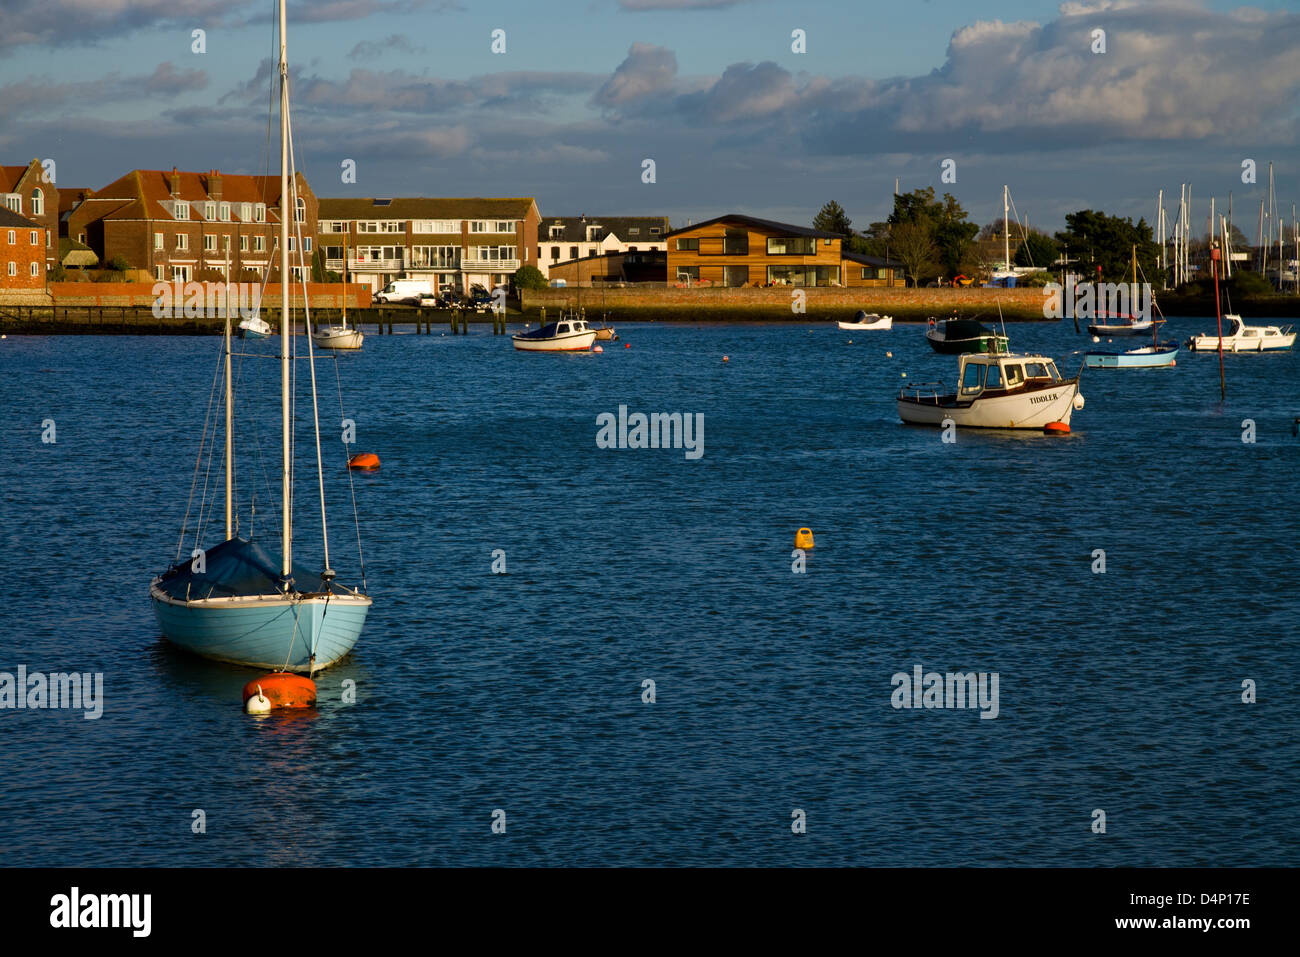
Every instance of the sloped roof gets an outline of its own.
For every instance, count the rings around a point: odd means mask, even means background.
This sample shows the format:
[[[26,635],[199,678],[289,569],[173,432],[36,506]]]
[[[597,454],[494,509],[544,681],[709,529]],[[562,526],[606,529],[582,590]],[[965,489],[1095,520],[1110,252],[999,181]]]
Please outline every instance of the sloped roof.
[[[436,197],[395,197],[390,199],[380,198],[318,198],[318,218],[326,220],[490,219],[494,218],[523,220],[535,206],[535,199],[528,197],[495,198],[479,197],[440,198]]]
[[[231,205],[231,222],[241,222],[239,207],[242,203],[264,203],[268,208],[268,222],[276,218],[272,211],[279,204],[280,180],[278,174],[274,176],[191,172],[135,169],[97,191],[89,200],[123,200],[125,204],[104,215],[105,219],[173,219],[163,203],[172,198],[171,181],[174,174],[178,180],[177,198],[191,203],[191,220],[203,221],[202,204],[207,201],[216,201],[211,192],[215,179],[220,178],[222,195],[220,201]]]
[[[668,217],[621,217],[580,216],[576,217],[546,217],[539,225],[539,241],[570,242],[589,242],[587,235],[588,227],[599,226],[603,231],[597,241],[611,234],[623,242],[636,241],[660,241],[669,231]],[[557,225],[561,226],[564,232],[558,237],[551,236],[551,229]],[[660,232],[652,237],[649,228],[658,228]],[[639,232],[634,235],[628,231],[635,227]]]
[[[851,252],[842,252],[842,259],[866,265],[881,267],[903,267],[904,264],[896,260],[862,254]]]
[[[17,192],[17,186],[31,167],[31,163],[25,165],[8,165],[0,166],[0,192]]]
[[[44,229],[44,226],[12,211],[5,207],[0,207],[0,227],[6,228]]]
[[[740,214],[728,214],[687,226],[677,228],[666,235],[672,236],[718,223],[725,222],[751,226],[757,229],[770,231],[782,234],[815,238],[834,239],[844,239],[842,235],[801,226],[762,219]]]

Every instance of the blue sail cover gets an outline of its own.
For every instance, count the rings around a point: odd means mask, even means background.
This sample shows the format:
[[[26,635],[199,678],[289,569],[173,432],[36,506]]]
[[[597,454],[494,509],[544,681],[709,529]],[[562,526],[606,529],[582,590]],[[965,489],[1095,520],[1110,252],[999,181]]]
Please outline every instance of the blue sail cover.
[[[182,601],[221,597],[285,594],[281,576],[281,557],[264,549],[260,544],[239,538],[233,538],[205,550],[203,573],[193,571],[194,560],[190,559],[172,566],[160,579],[159,588],[172,598]],[[325,583],[318,572],[311,572],[296,563],[293,568],[293,591],[318,594],[336,590],[331,583]]]

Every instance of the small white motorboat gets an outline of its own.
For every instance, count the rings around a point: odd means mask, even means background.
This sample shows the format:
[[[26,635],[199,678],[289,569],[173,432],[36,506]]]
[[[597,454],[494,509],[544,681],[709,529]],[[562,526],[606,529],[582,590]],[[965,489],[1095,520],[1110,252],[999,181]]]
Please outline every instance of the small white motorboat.
[[[1292,326],[1247,326],[1238,314],[1225,313],[1223,318],[1230,325],[1222,338],[1222,349],[1226,352],[1259,352],[1291,349],[1296,337]],[[1188,344],[1189,349],[1195,352],[1218,351],[1220,344],[1220,336],[1203,334],[1191,337]]]
[[[589,328],[584,320],[576,318],[568,318],[552,322],[532,331],[515,334],[512,338],[515,350],[547,352],[589,351],[597,335],[596,330]]]
[[[837,325],[840,330],[857,331],[884,331],[892,329],[892,316],[883,316],[873,313],[869,314],[859,309],[852,321],[838,321]]]
[[[939,426],[949,419],[958,427],[1007,429],[1042,429],[1051,422],[1068,425],[1073,411],[1083,406],[1078,376],[1067,379],[1059,375],[1054,360],[1043,355],[1000,353],[967,353],[959,356],[958,389],[948,393],[942,383],[927,383],[903,387],[896,403],[903,422]]]
[[[361,330],[343,323],[317,326],[312,335],[313,344],[319,348],[343,350],[356,350],[362,347],[364,337]]]
[[[272,333],[271,325],[259,316],[242,319],[237,326],[240,336],[245,339],[259,339],[268,338]]]

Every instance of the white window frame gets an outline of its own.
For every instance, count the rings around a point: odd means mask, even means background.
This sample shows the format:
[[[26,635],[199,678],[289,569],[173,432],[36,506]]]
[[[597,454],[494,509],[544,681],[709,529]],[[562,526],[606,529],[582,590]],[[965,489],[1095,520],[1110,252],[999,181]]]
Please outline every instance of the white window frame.
[[[39,262],[33,261],[30,265],[31,276],[34,278],[38,278],[40,274],[40,266]]]
[[[176,250],[188,250],[188,234],[183,232],[176,234]]]
[[[251,221],[253,213],[253,206],[249,203],[240,203],[240,221],[247,222]]]
[[[188,201],[176,200],[174,203],[173,215],[176,220],[186,221],[190,220],[190,205]]]
[[[224,202],[219,205],[219,220],[225,222],[229,222],[231,218],[231,204]]]
[[[44,205],[44,195],[42,190],[37,186],[33,191],[31,199],[31,208],[33,216],[39,216],[43,215]]]
[[[154,244],[153,246],[154,250],[165,250],[165,237],[163,232],[154,232]]]
[[[254,205],[253,214],[253,222],[262,223],[266,222],[266,205],[263,203],[258,203]]]
[[[203,238],[204,242],[203,249],[205,253],[217,251],[216,234],[210,233],[206,233]]]

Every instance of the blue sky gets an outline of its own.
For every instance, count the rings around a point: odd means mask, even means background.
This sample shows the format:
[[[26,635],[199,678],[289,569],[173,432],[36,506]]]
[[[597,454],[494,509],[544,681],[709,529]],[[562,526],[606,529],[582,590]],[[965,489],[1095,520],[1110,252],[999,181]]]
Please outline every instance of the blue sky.
[[[1276,0],[1250,6],[1201,0],[1115,0],[905,3],[748,0],[614,0],[476,3],[471,0],[315,0],[290,4],[290,57],[295,73],[295,127],[299,161],[319,195],[535,195],[544,214],[665,214],[677,223],[735,211],[805,223],[826,199],[837,198],[859,226],[886,216],[896,175],[905,189],[926,185],[953,192],[980,223],[999,215],[1003,182],[1033,225],[1058,229],[1069,210],[1087,207],[1152,219],[1158,190],[1191,181],[1201,222],[1211,193],[1225,204],[1231,189],[1238,222],[1252,237],[1269,159],[1276,161],[1280,206],[1300,197],[1300,169],[1295,161],[1300,78],[1300,15]],[[272,0],[6,0],[0,11],[0,155],[7,164],[54,156],[60,185],[100,187],[133,166],[255,171],[266,167],[266,98]],[[1256,159],[1262,183],[1240,182],[1242,159]],[[357,162],[356,186],[339,181],[342,159]],[[807,53],[791,52],[791,30],[806,30]],[[192,53],[191,30],[205,29],[207,53]],[[491,53],[491,31],[506,30],[506,53]],[[940,182],[942,160],[955,160],[957,183]],[[1107,30],[1105,54],[1090,51],[1094,28]],[[640,182],[644,158],[656,161],[656,183]]]

